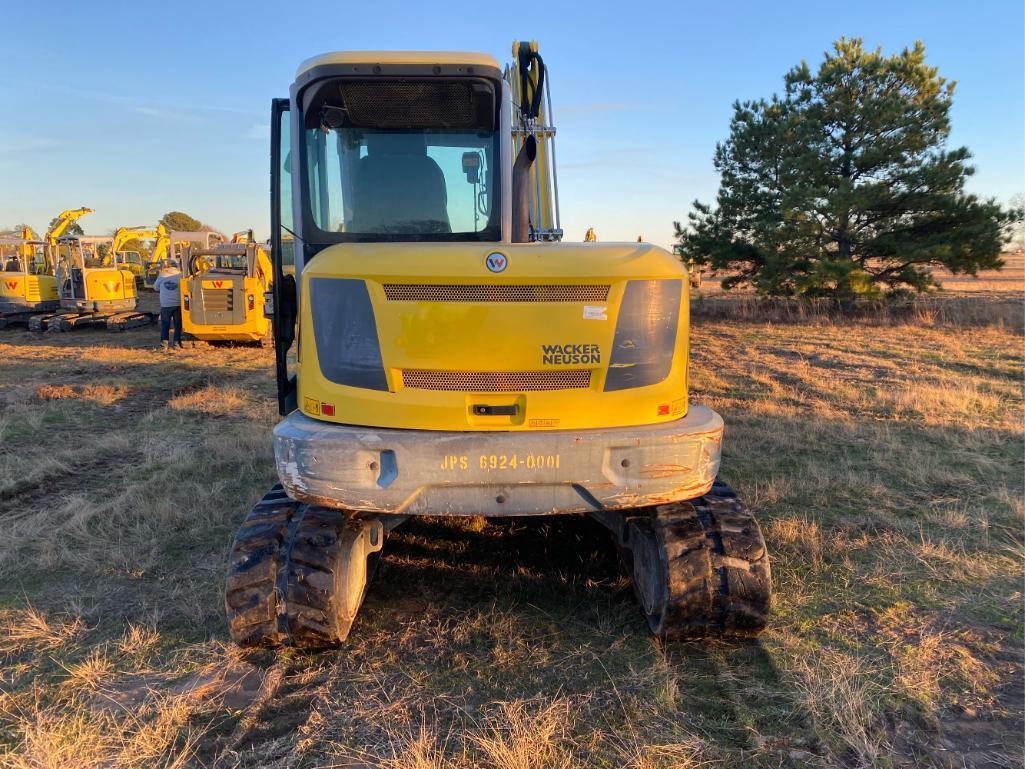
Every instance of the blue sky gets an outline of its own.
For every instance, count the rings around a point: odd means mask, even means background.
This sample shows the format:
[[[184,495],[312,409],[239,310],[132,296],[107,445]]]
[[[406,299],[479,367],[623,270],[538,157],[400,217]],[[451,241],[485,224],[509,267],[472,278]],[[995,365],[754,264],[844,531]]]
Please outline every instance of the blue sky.
[[[562,217],[568,239],[580,239],[591,225],[602,240],[644,238],[663,245],[671,243],[672,220],[685,218],[692,199],[712,200],[718,185],[711,160],[715,142],[725,137],[733,100],[762,97],[781,90],[783,73],[803,58],[813,64],[839,35],[862,36],[867,45],[893,52],[920,39],[925,43],[929,62],[958,84],[953,111],[952,143],[970,147],[977,170],[969,189],[1004,201],[1025,189],[1025,16],[1022,0],[813,2],[649,3],[555,2],[507,6],[502,16],[466,2],[231,2],[124,3],[99,1],[87,3],[12,2],[4,11],[6,34],[0,52],[0,227],[23,221],[42,228],[59,209],[87,205],[97,212],[81,222],[88,232],[102,233],[119,225],[151,224],[167,210],[182,209],[227,232],[252,226],[265,237],[268,217],[268,112],[271,97],[285,96],[299,61],[327,50],[362,49],[478,50],[506,61],[513,38],[536,38],[550,70],[557,139]]]

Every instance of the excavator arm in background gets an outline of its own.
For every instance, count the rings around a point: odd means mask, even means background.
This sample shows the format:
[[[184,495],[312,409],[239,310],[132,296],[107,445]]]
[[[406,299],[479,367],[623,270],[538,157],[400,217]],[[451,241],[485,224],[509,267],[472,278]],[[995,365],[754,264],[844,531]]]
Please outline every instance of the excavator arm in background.
[[[155,231],[155,236],[156,240],[149,259],[150,264],[156,263],[161,264],[168,256],[170,249],[170,240],[168,232],[166,228],[163,224],[158,224]]]
[[[135,239],[144,240],[156,239],[159,236],[157,230],[142,226],[137,227],[120,227],[115,231],[109,253],[109,255],[120,253],[128,242]]]
[[[20,257],[25,260],[26,265],[34,258],[36,251],[36,245],[40,242],[37,233],[30,227],[26,225],[21,228],[19,234],[20,239],[23,241],[17,250]]]
[[[146,264],[141,268],[144,275],[147,266],[156,263],[161,263],[167,258],[170,247],[170,241],[168,231],[164,225],[158,223],[155,228],[139,227],[120,227],[115,232],[110,250],[104,262],[109,263],[113,261],[114,255],[122,252],[131,240],[154,240],[154,245]]]
[[[160,223],[157,227],[157,241],[144,270],[144,287],[148,289],[152,288],[161,269],[174,259],[180,260],[187,250],[194,246],[205,249],[226,243],[228,239],[224,234],[218,231],[169,231]],[[183,271],[186,265],[180,264]]]
[[[45,235],[45,239],[48,245],[52,248],[56,248],[58,238],[64,233],[67,228],[79,218],[93,212],[92,208],[82,207],[77,209],[72,209],[66,210],[60,213]]]

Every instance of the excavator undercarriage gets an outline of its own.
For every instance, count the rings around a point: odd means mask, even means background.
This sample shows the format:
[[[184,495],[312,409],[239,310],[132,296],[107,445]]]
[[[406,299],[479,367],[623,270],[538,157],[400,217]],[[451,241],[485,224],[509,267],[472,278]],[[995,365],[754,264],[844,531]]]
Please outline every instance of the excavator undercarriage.
[[[345,641],[381,559],[386,533],[407,520],[407,516],[363,514],[296,502],[277,484],[247,515],[234,540],[230,554],[226,590],[226,609],[231,637],[242,646],[328,647]],[[623,511],[597,513],[592,516],[613,532],[623,565],[633,579],[635,591],[652,633],[665,640],[740,639],[755,637],[766,625],[772,591],[768,553],[758,523],[729,487],[717,481],[708,493],[689,501]]]
[[[132,310],[124,311],[112,311],[78,312],[65,310],[61,312],[47,313],[34,315],[28,319],[28,329],[32,331],[46,331],[52,333],[66,332],[84,328],[104,328],[112,332],[119,332],[153,323],[154,315],[149,312]]]

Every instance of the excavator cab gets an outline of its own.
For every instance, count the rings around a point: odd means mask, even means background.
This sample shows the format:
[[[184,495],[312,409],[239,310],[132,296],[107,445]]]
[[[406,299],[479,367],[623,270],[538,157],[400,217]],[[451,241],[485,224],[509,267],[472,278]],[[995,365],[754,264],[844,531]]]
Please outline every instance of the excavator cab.
[[[142,256],[138,251],[131,250],[120,252],[120,261],[122,268],[131,272],[136,279],[137,283],[141,282],[142,277],[144,273],[144,268]]]
[[[243,241],[233,238],[235,242],[197,249],[187,246],[182,253],[184,275],[181,284],[183,330],[198,340],[272,343],[270,336],[270,322],[264,312],[265,294],[271,289],[272,268],[268,255],[261,246],[252,240]]]

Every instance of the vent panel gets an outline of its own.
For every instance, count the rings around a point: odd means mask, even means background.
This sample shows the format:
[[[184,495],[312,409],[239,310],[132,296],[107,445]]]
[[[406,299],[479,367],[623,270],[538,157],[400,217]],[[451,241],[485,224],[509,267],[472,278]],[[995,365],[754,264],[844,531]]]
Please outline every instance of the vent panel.
[[[435,127],[469,128],[479,123],[479,115],[483,108],[491,111],[491,93],[483,94],[469,82],[433,82],[425,80],[404,79],[395,81],[382,80],[348,81],[341,84],[342,97],[351,124],[364,127],[417,129]]]
[[[607,302],[610,285],[579,285],[567,284],[543,285],[438,284],[409,284],[387,283],[383,285],[386,298],[391,301],[467,302],[520,302],[524,303],[567,302]]]
[[[585,389],[590,386],[591,372],[587,370],[534,371],[518,372],[451,372],[416,369],[402,371],[403,384],[406,388],[428,390],[478,392],[513,392]]]
[[[228,312],[233,310],[233,291],[230,289],[215,289],[201,288],[203,305],[205,310],[213,312]]]

